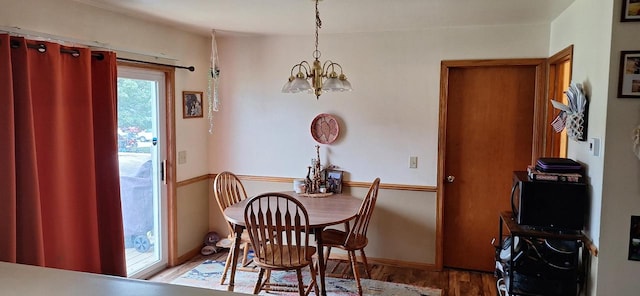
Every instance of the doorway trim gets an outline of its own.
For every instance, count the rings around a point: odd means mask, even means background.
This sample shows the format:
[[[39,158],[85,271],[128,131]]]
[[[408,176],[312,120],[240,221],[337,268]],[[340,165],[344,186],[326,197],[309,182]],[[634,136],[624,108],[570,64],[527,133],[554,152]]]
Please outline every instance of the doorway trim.
[[[547,64],[548,69],[547,84],[547,98],[545,101],[546,110],[545,117],[545,122],[550,123],[555,112],[554,111],[554,107],[549,103],[556,95],[563,90],[558,87],[567,87],[558,85],[562,81],[559,77],[559,69],[560,65],[569,62],[568,77],[568,81],[572,81],[573,63],[573,45],[569,45],[549,58]],[[566,132],[560,133],[554,133],[553,129],[550,124],[546,126],[544,138],[544,157],[562,157],[566,156],[566,150],[562,153],[554,153],[560,149],[557,142],[561,141],[560,137],[562,136],[566,137]],[[563,140],[568,142],[568,137]]]
[[[162,161],[165,162],[164,179],[166,183],[167,197],[167,242],[168,260],[167,265],[171,267],[178,264],[177,245],[177,203],[176,198],[177,194],[176,181],[176,150],[175,145],[176,141],[175,126],[175,68],[172,67],[138,63],[132,62],[118,61],[118,66],[125,66],[143,69],[149,69],[164,72],[165,76],[165,91],[166,95],[165,104],[165,111],[166,115],[165,122],[165,135],[163,135],[167,142],[166,149],[166,159]]]
[[[446,60],[441,62],[439,115],[437,181],[437,194],[436,233],[436,265],[437,270],[443,270],[443,249],[444,241],[443,237],[444,221],[444,198],[445,166],[447,107],[448,96],[449,74],[451,68],[465,68],[487,66],[535,66],[535,91],[532,151],[532,164],[539,156],[543,152],[544,136],[544,128],[546,108],[545,100],[546,80],[546,65],[547,60],[542,58],[534,58],[530,59],[500,59],[478,60]],[[498,221],[499,213],[496,213],[496,221]]]

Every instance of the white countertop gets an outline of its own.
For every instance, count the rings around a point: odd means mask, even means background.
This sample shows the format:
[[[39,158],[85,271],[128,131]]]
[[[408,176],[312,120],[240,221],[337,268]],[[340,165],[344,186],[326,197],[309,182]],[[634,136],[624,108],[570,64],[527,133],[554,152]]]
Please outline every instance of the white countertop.
[[[28,265],[0,262],[0,296],[18,296],[35,295],[58,296],[85,296],[90,295],[95,296],[167,296],[171,295],[188,296],[204,296],[245,295],[243,294],[162,283],[95,274],[40,267]]]

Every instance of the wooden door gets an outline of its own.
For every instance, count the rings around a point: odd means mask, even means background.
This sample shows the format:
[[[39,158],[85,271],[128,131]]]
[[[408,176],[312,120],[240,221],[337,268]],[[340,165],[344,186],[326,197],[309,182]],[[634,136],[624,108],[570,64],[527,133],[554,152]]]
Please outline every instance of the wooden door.
[[[492,238],[498,238],[499,212],[510,209],[510,194],[513,170],[525,170],[534,157],[535,134],[540,132],[534,129],[534,109],[541,93],[539,84],[544,68],[544,60],[527,60],[528,66],[509,61],[491,61],[486,64],[471,61],[471,66],[451,66],[443,62],[443,78],[446,82],[441,99],[441,132],[439,152],[441,156],[439,195],[442,207],[442,242],[444,266],[472,270],[493,271],[495,250],[491,243]]]

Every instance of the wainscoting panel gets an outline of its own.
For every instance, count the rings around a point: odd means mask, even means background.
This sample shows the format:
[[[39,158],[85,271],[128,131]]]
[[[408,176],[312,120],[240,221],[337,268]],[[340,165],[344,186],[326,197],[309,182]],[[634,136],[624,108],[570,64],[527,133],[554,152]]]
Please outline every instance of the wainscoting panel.
[[[177,222],[177,252],[178,258],[182,260],[187,259],[184,255],[202,247],[204,237],[209,231],[210,200],[209,202],[210,178],[199,178],[189,182],[181,182],[177,184],[176,210]]]
[[[381,183],[378,200],[368,233],[369,243],[365,253],[372,260],[390,265],[409,266],[426,269],[433,269],[435,265],[436,247],[436,191],[434,187],[385,184]],[[211,189],[214,175],[179,182],[178,187],[177,202],[178,222],[178,255],[182,260],[202,246],[202,240],[207,231],[216,231],[223,237],[227,235],[226,222],[215,201]],[[248,195],[251,196],[270,191],[293,191],[293,186],[290,178],[276,178],[240,176]],[[343,191],[360,198],[365,196],[370,184],[365,182],[344,183]],[[344,255],[338,250],[331,252],[339,257]]]

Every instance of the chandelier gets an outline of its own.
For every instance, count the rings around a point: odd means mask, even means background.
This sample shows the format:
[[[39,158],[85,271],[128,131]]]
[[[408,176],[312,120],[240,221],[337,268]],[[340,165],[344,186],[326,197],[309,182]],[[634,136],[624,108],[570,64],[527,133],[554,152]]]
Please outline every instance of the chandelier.
[[[292,67],[290,76],[282,89],[282,93],[295,93],[302,92],[315,93],[317,100],[321,94],[325,92],[334,91],[343,92],[352,90],[351,85],[342,71],[342,67],[337,63],[328,60],[323,63],[319,60],[321,53],[318,49],[318,31],[322,24],[319,13],[318,6],[319,0],[315,0],[315,14],[316,18],[315,31],[315,49],[313,52],[313,65],[310,65],[307,61],[303,61],[297,64]],[[294,75],[295,70],[299,71]],[[340,74],[335,71],[339,70]]]

